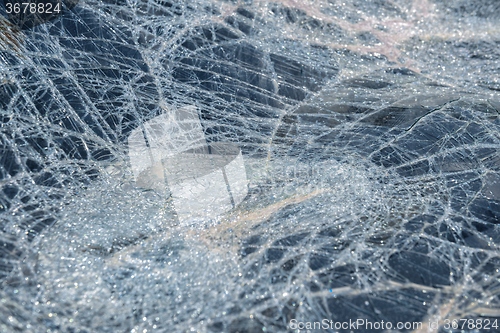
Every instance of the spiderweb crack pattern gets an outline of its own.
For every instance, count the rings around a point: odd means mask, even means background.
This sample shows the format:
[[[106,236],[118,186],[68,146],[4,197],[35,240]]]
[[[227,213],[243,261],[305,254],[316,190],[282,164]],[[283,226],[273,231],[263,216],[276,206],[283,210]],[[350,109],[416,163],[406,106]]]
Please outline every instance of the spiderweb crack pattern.
[[[305,4],[287,0],[273,2],[197,1],[96,1],[88,0],[32,27],[16,27],[5,20],[0,21],[0,312],[0,329],[7,332],[107,332],[128,331],[273,332],[292,331],[289,320],[307,321],[365,319],[373,321],[407,322],[437,319],[444,333],[444,319],[466,318],[499,319],[500,167],[500,100],[498,96],[498,29],[493,2],[483,1],[469,16],[456,5],[438,1],[345,2],[317,1]],[[197,108],[207,142],[230,141],[242,147],[249,181],[249,195],[240,206],[218,219],[190,228],[179,226],[170,200],[154,190],[141,189],[133,180],[126,142],[132,131],[151,119],[189,105]]]

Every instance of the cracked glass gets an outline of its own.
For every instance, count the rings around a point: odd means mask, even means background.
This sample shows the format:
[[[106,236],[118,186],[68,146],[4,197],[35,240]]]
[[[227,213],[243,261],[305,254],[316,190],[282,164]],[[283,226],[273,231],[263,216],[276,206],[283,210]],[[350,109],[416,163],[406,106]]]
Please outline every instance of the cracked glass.
[[[249,332],[350,331],[354,329],[333,324],[365,320],[355,331],[444,332],[495,332],[500,324],[500,46],[500,4],[493,0],[447,2],[438,0],[388,1],[229,1],[111,0],[53,1],[62,11],[40,15],[10,12],[15,1],[5,0],[0,9],[0,304],[0,332]],[[170,152],[158,159],[152,157],[155,142]],[[392,324],[379,329],[367,327],[367,322]],[[188,110],[186,118],[175,116],[175,110]]]

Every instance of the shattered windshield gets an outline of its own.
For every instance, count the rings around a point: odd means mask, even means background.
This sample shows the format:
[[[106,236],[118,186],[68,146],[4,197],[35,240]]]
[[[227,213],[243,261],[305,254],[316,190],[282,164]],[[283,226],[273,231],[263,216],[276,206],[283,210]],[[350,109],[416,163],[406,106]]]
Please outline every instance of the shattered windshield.
[[[496,332],[500,324],[500,5],[496,0],[335,1],[138,0],[20,1],[4,0],[0,21],[0,332]]]

